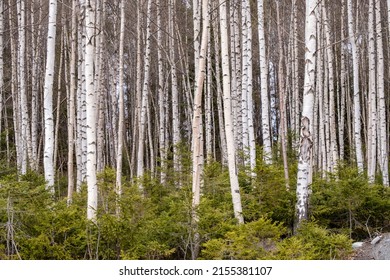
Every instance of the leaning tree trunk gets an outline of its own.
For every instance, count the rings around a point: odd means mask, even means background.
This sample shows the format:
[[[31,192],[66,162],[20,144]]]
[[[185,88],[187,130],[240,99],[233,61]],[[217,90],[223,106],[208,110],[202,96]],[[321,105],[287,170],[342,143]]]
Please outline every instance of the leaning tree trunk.
[[[204,82],[206,73],[206,55],[208,40],[209,25],[208,6],[208,0],[202,0],[202,11],[203,9],[202,17],[203,26],[200,50],[197,68],[199,72],[196,76],[197,77],[196,84],[196,89],[194,97],[194,109],[192,125],[192,143],[193,147],[192,164],[193,173],[192,180],[192,191],[193,195],[192,204],[192,216],[195,223],[195,228],[198,221],[197,208],[200,202],[200,196],[201,178],[203,170],[204,159],[203,152],[203,143],[202,120],[202,95]],[[199,250],[199,235],[195,229],[195,245],[193,251],[193,260],[197,257]]]

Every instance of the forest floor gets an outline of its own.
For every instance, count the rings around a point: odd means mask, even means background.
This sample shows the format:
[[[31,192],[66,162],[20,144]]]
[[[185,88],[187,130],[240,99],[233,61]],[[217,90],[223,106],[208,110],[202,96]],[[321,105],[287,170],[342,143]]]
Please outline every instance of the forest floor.
[[[385,233],[381,235],[381,238],[376,242],[372,242],[376,239],[360,242],[360,244],[355,243],[353,244],[362,245],[358,248],[354,248],[355,251],[352,257],[353,260],[390,260],[390,233]]]

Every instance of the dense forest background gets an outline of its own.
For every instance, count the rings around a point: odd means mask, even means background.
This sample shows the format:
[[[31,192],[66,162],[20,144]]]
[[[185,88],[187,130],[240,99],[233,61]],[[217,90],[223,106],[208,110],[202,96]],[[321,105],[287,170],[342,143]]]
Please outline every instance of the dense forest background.
[[[352,257],[351,241],[373,238],[390,227],[389,155],[390,105],[389,85],[390,0],[354,0],[114,0],[0,0],[0,259],[347,259]]]

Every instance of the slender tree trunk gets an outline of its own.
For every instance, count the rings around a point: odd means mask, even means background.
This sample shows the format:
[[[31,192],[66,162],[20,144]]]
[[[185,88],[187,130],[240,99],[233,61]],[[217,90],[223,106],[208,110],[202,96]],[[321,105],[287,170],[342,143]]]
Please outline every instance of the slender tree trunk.
[[[142,90],[141,113],[139,120],[139,126],[138,142],[137,165],[137,177],[142,177],[144,173],[144,146],[147,116],[147,108],[148,104],[149,88],[150,68],[151,48],[150,44],[151,38],[151,11],[152,1],[148,0],[147,9],[146,37],[145,53],[144,58],[144,81]],[[140,185],[141,190],[143,185]]]
[[[122,166],[123,156],[122,156],[124,136],[124,80],[124,46],[125,24],[125,1],[121,0],[121,4],[120,8],[121,14],[120,30],[119,51],[119,96],[118,105],[119,109],[118,130],[118,139],[116,168],[116,190],[117,198],[120,199],[122,192]],[[119,215],[120,213],[120,207],[117,203],[116,214]]]
[[[280,14],[280,6],[279,0],[276,0],[277,8],[278,37],[279,51],[279,65],[278,69],[279,85],[279,100],[280,122],[280,130],[282,153],[284,169],[284,174],[286,182],[286,187],[288,191],[289,188],[289,174],[288,170],[287,147],[287,134],[286,119],[285,92],[285,82],[283,65],[284,61],[283,42],[282,36]]]
[[[13,20],[14,17],[13,12],[11,0],[9,0],[8,4],[9,8],[9,20],[10,40],[11,62],[11,74],[12,72],[11,81],[11,91],[13,111],[14,138],[16,153],[16,162],[18,173],[21,173],[22,169],[22,158],[20,138],[21,137],[20,132],[21,128],[20,126],[20,122],[19,95],[16,87],[18,82],[17,61],[17,47],[13,33],[15,28]]]
[[[324,3],[322,3],[322,9],[324,20],[324,27],[326,43],[327,46],[326,51],[327,55],[328,67],[329,79],[327,79],[329,86],[329,106],[328,110],[329,118],[330,140],[330,153],[329,153],[331,160],[329,163],[331,172],[334,172],[338,163],[339,159],[337,140],[336,125],[336,113],[335,98],[334,67],[333,65],[334,61],[334,57],[331,40],[331,35],[327,13],[327,11]]]
[[[242,211],[241,198],[239,185],[238,181],[236,161],[236,152],[235,148],[232,121],[232,107],[230,87],[229,55],[228,51],[227,14],[226,3],[224,0],[220,0],[219,3],[220,20],[221,42],[222,69],[223,75],[224,108],[225,128],[227,144],[228,160],[229,173],[231,190],[233,205],[234,215],[240,225],[244,222]]]
[[[340,106],[339,121],[338,132],[339,139],[340,159],[342,162],[345,158],[345,133],[346,113],[345,115],[346,107],[347,83],[347,72],[346,57],[345,44],[346,46],[345,39],[346,34],[345,25],[345,2],[346,1],[342,0],[341,29],[341,41],[342,41],[340,49],[341,54],[340,63],[340,80],[341,78],[340,85],[341,88],[340,93],[340,101],[339,108]]]
[[[252,75],[253,71],[252,52],[252,30],[250,2],[246,0],[242,2],[242,19],[243,41],[243,63],[242,67],[243,81],[241,100],[243,131],[243,147],[245,158],[245,165],[251,168],[252,175],[254,175],[253,171],[255,167],[256,159],[256,155],[254,131],[253,108],[254,107],[253,100],[253,79]]]
[[[369,6],[368,33],[368,40],[369,42],[368,47],[369,71],[369,75],[368,104],[367,141],[367,167],[368,179],[370,183],[374,183],[376,171],[377,155],[377,124],[376,87],[376,54],[374,28],[375,23],[374,6],[374,0],[369,0]]]
[[[201,178],[203,170],[204,159],[203,154],[203,146],[202,116],[202,95],[204,82],[206,74],[206,56],[208,39],[209,25],[208,4],[208,0],[202,0],[202,23],[203,25],[201,43],[198,64],[197,68],[199,72],[196,76],[198,78],[196,81],[196,89],[194,97],[194,109],[192,127],[192,140],[193,146],[192,167],[193,171],[192,182],[192,191],[193,195],[192,204],[192,216],[196,225],[198,221],[197,208],[200,202],[200,198]],[[193,259],[196,259],[199,249],[198,239],[196,231],[195,236],[195,246],[193,252]]]
[[[377,88],[378,120],[378,126],[377,124],[379,134],[378,141],[379,147],[380,147],[378,156],[382,175],[383,185],[389,186],[389,169],[388,144],[387,137],[388,133],[386,125],[387,121],[386,116],[385,91],[384,74],[384,54],[383,47],[382,28],[380,0],[375,2],[376,20],[377,20],[376,25],[377,59]]]
[[[54,158],[54,133],[53,110],[53,85],[55,62],[55,52],[56,30],[57,2],[56,0],[50,0],[47,43],[46,67],[45,74],[44,97],[44,131],[45,135],[44,148],[44,167],[45,179],[47,182],[47,188],[54,193],[54,166],[53,162]]]
[[[293,0],[293,31],[294,35],[293,36],[294,40],[293,53],[293,79],[292,77],[293,83],[293,93],[294,113],[291,117],[295,119],[294,124],[295,122],[294,133],[294,142],[293,147],[295,151],[298,151],[299,145],[300,123],[300,106],[301,108],[300,99],[300,93],[299,70],[299,52],[298,43],[299,39],[298,28],[298,7],[297,0]]]
[[[308,213],[309,179],[309,174],[311,169],[312,143],[313,133],[312,129],[313,125],[313,111],[315,87],[315,74],[316,60],[315,56],[316,48],[316,14],[317,0],[306,0],[306,11],[305,42],[305,55],[304,88],[302,112],[301,125],[301,137],[299,150],[300,150],[298,166],[297,184],[297,188],[296,192],[297,196],[296,211],[297,209],[296,221],[296,225],[299,226],[303,220],[308,219]]]
[[[222,157],[222,164],[225,165],[227,164],[227,151],[226,136],[225,129],[223,112],[222,87],[220,64],[220,55],[221,49],[219,37],[220,32],[219,31],[219,26],[218,21],[213,20],[213,29],[215,56],[215,76],[217,91],[217,97],[218,119],[219,131],[220,137],[220,141]],[[215,0],[213,8],[216,14],[215,18],[218,18],[218,2]]]
[[[78,81],[77,86],[77,91],[76,95],[77,99],[77,105],[76,114],[77,114],[75,147],[76,153],[77,176],[76,184],[76,188],[77,192],[80,192],[82,183],[85,179],[85,157],[86,145],[85,141],[86,137],[85,132],[85,61],[85,45],[86,41],[85,36],[85,26],[84,22],[85,12],[84,7],[81,7],[82,3],[78,2],[77,4],[78,28],[77,35],[78,33],[78,43],[77,48],[78,54],[77,77]]]
[[[159,111],[159,144],[161,168],[160,175],[160,179],[162,184],[164,184],[166,180],[166,165],[167,155],[165,138],[166,134],[165,112],[166,104],[166,97],[164,93],[164,82],[163,59],[163,53],[162,49],[163,45],[163,30],[161,14],[162,13],[161,0],[157,0],[156,4],[157,6],[157,41],[158,47],[157,51],[158,61],[158,89]]]
[[[25,0],[17,1],[18,19],[18,86],[19,108],[21,123],[20,137],[19,141],[22,161],[21,162],[21,173],[26,174],[27,170],[28,154],[27,152],[29,143],[31,142],[29,138],[29,131],[28,127],[29,120],[27,103],[26,80],[26,71],[25,54],[26,50],[25,33]]]
[[[266,49],[264,23],[264,0],[257,0],[258,12],[258,23],[259,43],[260,65],[261,87],[261,121],[262,131],[263,153],[263,159],[266,164],[271,164],[272,160],[271,142],[270,123],[270,118],[268,90],[268,67],[266,53]]]
[[[72,202],[74,187],[75,180],[74,175],[74,151],[75,145],[74,141],[75,123],[75,95],[77,86],[76,79],[76,62],[77,46],[76,42],[77,34],[77,0],[72,0],[72,7],[71,44],[70,71],[70,84],[68,100],[68,195],[67,199],[68,205]]]
[[[176,41],[175,30],[174,26],[176,19],[175,8],[176,4],[176,0],[169,0],[169,28],[170,32],[169,41],[169,50],[171,69],[171,75],[172,109],[172,119],[173,141],[173,155],[174,169],[176,172],[180,171],[180,158],[178,146],[181,140],[180,133],[180,120],[179,105],[178,84],[176,64]]]
[[[57,85],[57,94],[56,113],[54,135],[54,144],[53,163],[53,167],[55,173],[57,169],[58,152],[59,130],[61,107],[62,79],[62,70],[64,62],[64,47],[65,35],[63,31],[62,32],[61,37],[60,56],[58,68]],[[64,20],[62,20],[62,28],[64,28],[65,22],[64,24]]]
[[[355,35],[354,28],[352,0],[348,0],[348,31],[350,39],[351,47],[352,51],[353,69],[353,92],[354,90],[353,99],[353,105],[354,111],[353,115],[354,121],[354,133],[355,155],[359,173],[363,173],[363,157],[362,150],[361,127],[361,114],[360,93],[359,70],[359,61],[358,52],[356,44],[357,36]]]
[[[97,197],[98,193],[97,189],[96,166],[96,119],[97,95],[94,90],[94,67],[95,41],[95,14],[96,0],[90,0],[85,6],[86,45],[85,50],[85,68],[86,90],[86,130],[87,150],[86,175],[88,192],[87,211],[87,220],[96,221],[97,201]]]

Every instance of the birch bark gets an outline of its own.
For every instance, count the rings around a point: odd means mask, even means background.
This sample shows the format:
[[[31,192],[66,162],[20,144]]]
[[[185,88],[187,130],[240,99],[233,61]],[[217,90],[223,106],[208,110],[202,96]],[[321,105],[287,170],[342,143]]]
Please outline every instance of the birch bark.
[[[388,164],[389,162],[388,152],[387,129],[386,125],[387,121],[386,114],[385,94],[384,73],[384,52],[383,48],[382,27],[380,0],[375,2],[376,20],[377,20],[376,27],[377,59],[377,85],[378,125],[378,136],[379,151],[380,151],[378,155],[379,159],[379,164],[381,168],[383,186],[389,186],[389,176],[388,172],[389,168]]]
[[[87,150],[86,175],[88,192],[87,205],[87,219],[96,222],[97,200],[98,191],[97,190],[96,165],[96,119],[97,97],[94,88],[94,73],[95,35],[95,18],[96,0],[89,0],[85,5],[85,16],[86,36],[85,59],[86,98],[86,132]]]
[[[142,177],[144,173],[144,145],[147,116],[147,108],[148,104],[149,88],[150,68],[151,46],[150,48],[151,34],[151,13],[152,1],[148,0],[147,5],[147,11],[146,36],[146,40],[144,60],[144,81],[142,90],[141,113],[139,120],[139,126],[138,142],[137,165],[137,177]],[[142,187],[140,184],[140,190]]]
[[[242,211],[241,198],[239,185],[238,181],[236,161],[236,152],[235,148],[232,121],[232,107],[230,85],[229,55],[228,48],[227,19],[226,3],[224,0],[220,0],[219,3],[220,20],[221,42],[222,69],[223,77],[224,112],[226,138],[227,142],[228,164],[231,190],[233,205],[234,215],[240,225],[244,222]]]
[[[46,67],[45,73],[44,96],[44,132],[45,136],[44,147],[44,167],[45,179],[47,183],[47,188],[52,192],[54,192],[54,170],[53,166],[54,146],[54,133],[53,110],[53,85],[55,62],[56,23],[57,9],[57,0],[50,0],[49,7],[49,16],[48,27],[47,44]]]
[[[315,84],[315,74],[316,60],[315,56],[316,48],[316,16],[317,0],[306,0],[306,8],[305,45],[305,56],[304,87],[302,113],[301,124],[301,137],[299,149],[300,151],[299,156],[297,182],[297,187],[296,191],[297,199],[296,208],[297,212],[296,217],[296,226],[300,225],[302,221],[308,219],[308,213],[309,179],[309,175],[311,168],[312,144],[312,140],[313,134],[312,127]]]
[[[122,166],[123,156],[122,156],[124,136],[124,47],[125,25],[125,1],[121,0],[120,8],[121,14],[120,28],[119,51],[119,92],[118,105],[119,109],[118,130],[118,135],[117,139],[118,143],[116,157],[117,155],[116,166],[116,194],[118,199],[120,199],[122,192]],[[120,213],[120,208],[118,203],[116,209],[116,214],[119,215]]]
[[[376,89],[376,54],[374,28],[375,24],[374,5],[374,0],[369,0],[368,25],[368,37],[369,45],[368,43],[369,76],[368,97],[367,95],[368,105],[368,110],[367,133],[367,171],[368,179],[370,183],[374,183],[376,171],[377,155],[377,122]]]
[[[269,117],[270,115],[269,105],[268,88],[268,68],[266,56],[265,30],[264,25],[264,0],[257,0],[258,14],[259,51],[260,59],[260,65],[261,87],[261,117],[263,148],[263,159],[266,164],[272,164],[271,156],[272,158],[271,144],[270,121]]]
[[[363,173],[363,157],[362,150],[361,127],[361,115],[360,92],[359,69],[359,63],[358,50],[356,44],[357,37],[354,30],[355,29],[354,24],[353,9],[352,4],[352,0],[348,0],[347,4],[348,14],[348,30],[352,52],[353,70],[353,105],[354,111],[353,115],[354,123],[354,137],[355,151],[356,161],[359,173]]]

